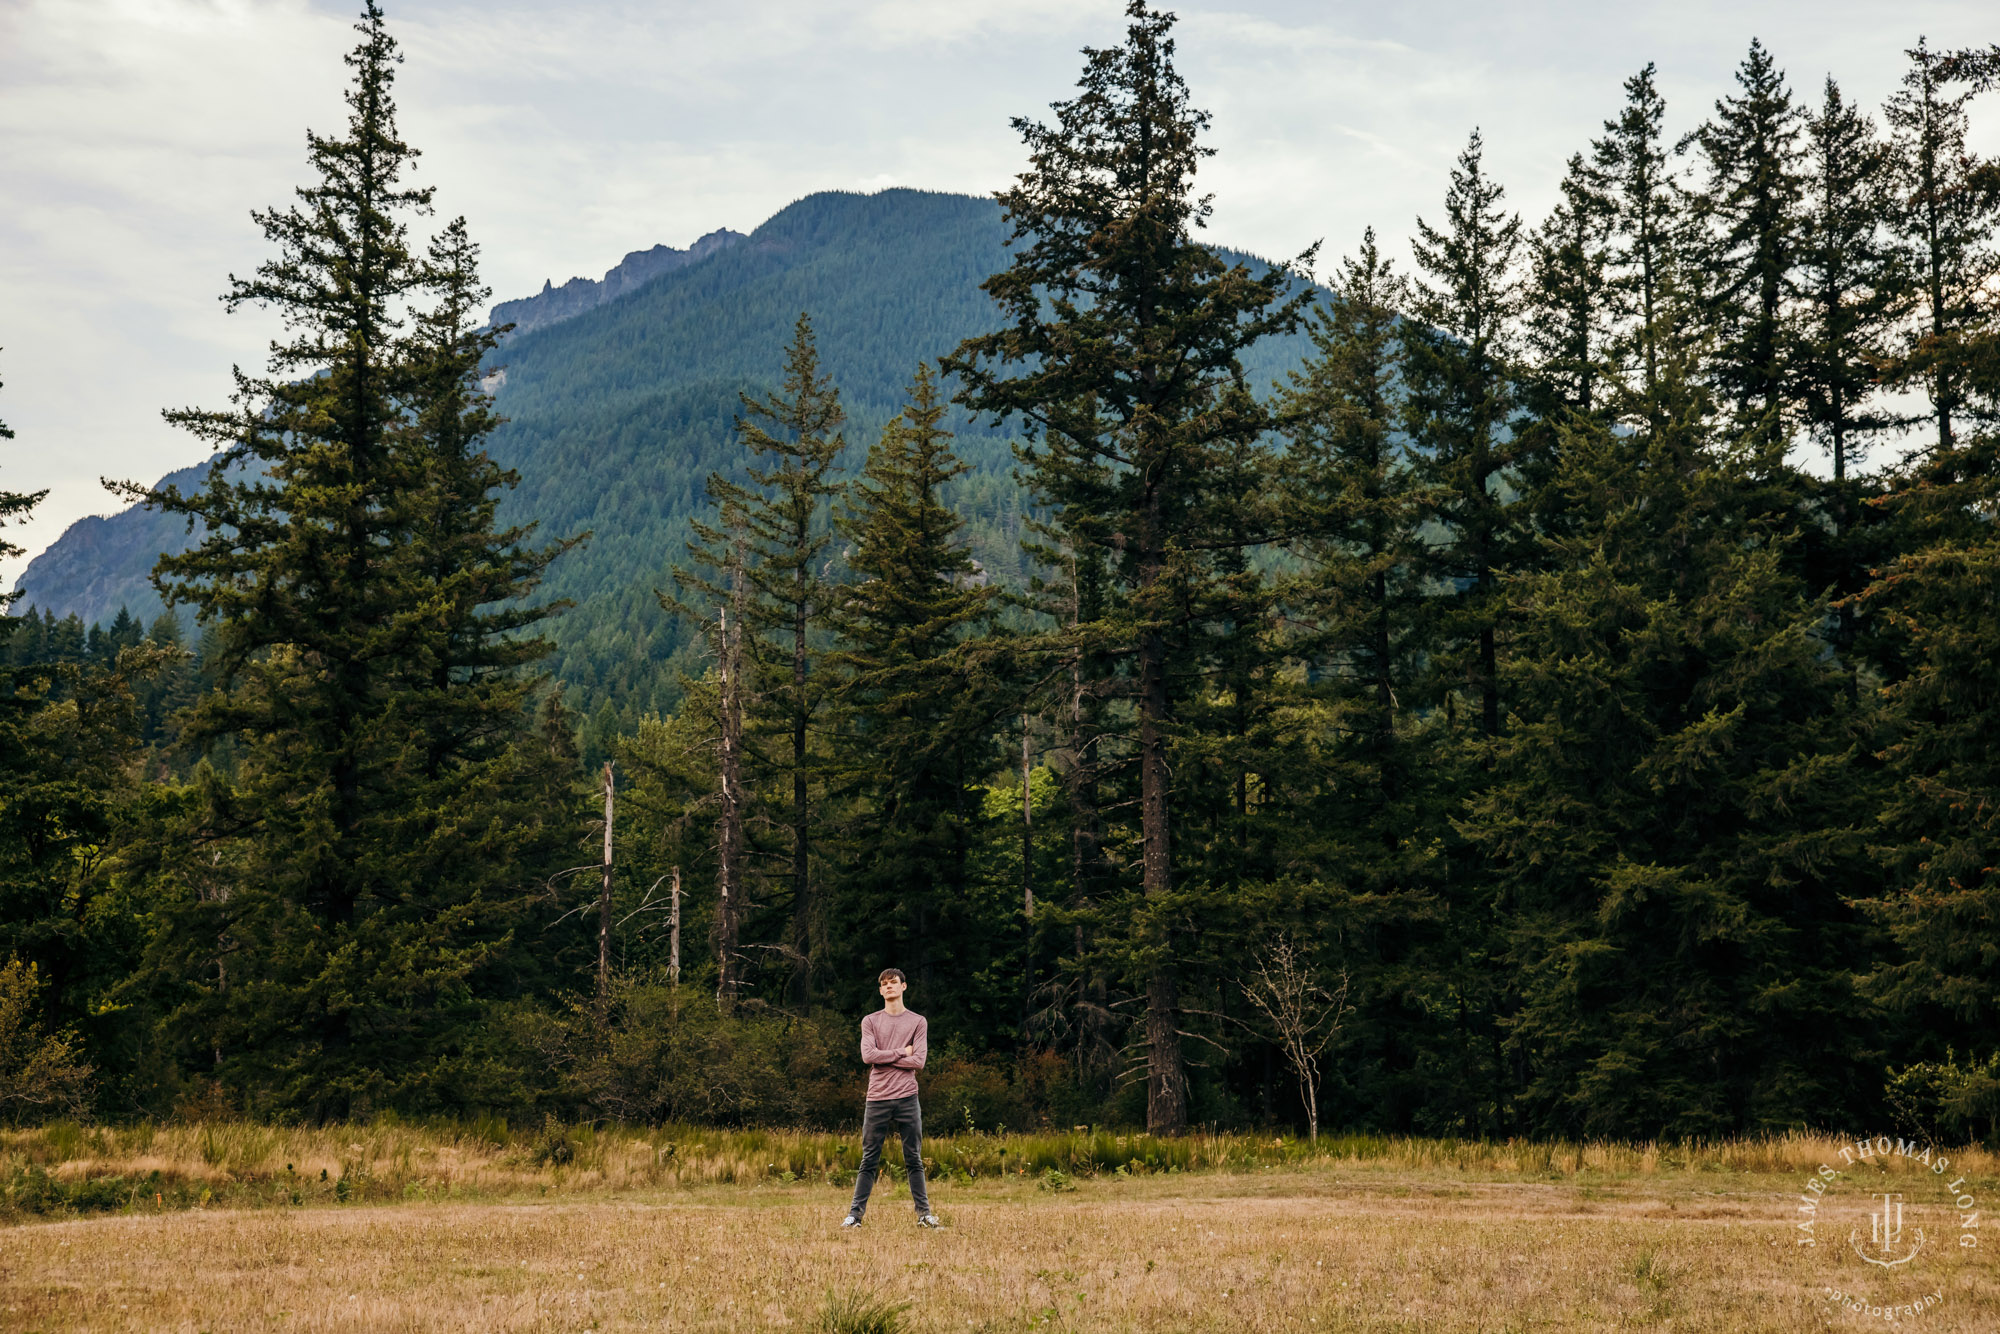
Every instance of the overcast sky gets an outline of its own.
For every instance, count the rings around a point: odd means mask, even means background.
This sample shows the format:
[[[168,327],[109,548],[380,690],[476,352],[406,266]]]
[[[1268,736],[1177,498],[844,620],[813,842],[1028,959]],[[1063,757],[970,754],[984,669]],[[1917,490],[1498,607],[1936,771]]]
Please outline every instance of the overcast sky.
[[[1116,44],[1124,31],[1120,0],[741,0],[733,4],[386,0],[392,28],[408,56],[397,87],[403,126],[445,216],[463,212],[482,245],[497,300],[606,270],[634,248],[686,244],[718,226],[748,231],[791,200],[819,190],[900,186],[988,194],[1018,170],[1022,154],[1008,122],[1069,94],[1082,45]],[[0,0],[0,416],[18,435],[0,446],[0,488],[51,491],[33,521],[10,536],[35,553],[78,516],[115,509],[99,476],[146,480],[201,459],[204,450],[159,421],[161,407],[225,402],[232,362],[259,365],[273,327],[254,311],[226,316],[217,298],[232,271],[246,275],[265,254],[248,210],[283,202],[304,178],[304,129],[338,130],[354,6],[305,0]],[[1655,60],[1674,136],[1702,119],[1756,35],[1772,50],[1799,93],[1815,102],[1827,73],[1870,106],[1892,91],[1918,34],[1945,48],[2000,39],[1992,0],[1680,0],[1676,3],[1191,0],[1179,5],[1180,69],[1214,120],[1206,185],[1217,195],[1212,238],[1265,255],[1290,255],[1325,237],[1324,269],[1372,223],[1399,256],[1416,214],[1436,215],[1450,165],[1474,125],[1484,128],[1490,168],[1531,222],[1551,204],[1564,162],[1619,108],[1623,78]],[[1981,146],[2000,151],[2000,93],[1974,114]]]

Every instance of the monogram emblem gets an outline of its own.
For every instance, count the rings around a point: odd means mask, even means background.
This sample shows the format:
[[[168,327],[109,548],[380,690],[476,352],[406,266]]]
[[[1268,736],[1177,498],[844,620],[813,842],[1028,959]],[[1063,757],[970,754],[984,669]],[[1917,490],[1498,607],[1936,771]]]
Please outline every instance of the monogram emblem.
[[[1856,1255],[1868,1263],[1887,1268],[1909,1263],[1921,1250],[1925,1240],[1922,1228],[1913,1229],[1914,1242],[1906,1253],[1896,1254],[1903,1235],[1903,1195],[1895,1193],[1885,1193],[1874,1197],[1881,1202],[1881,1210],[1871,1213],[1871,1238],[1867,1249],[1863,1249],[1857,1228],[1850,1232],[1850,1244]]]

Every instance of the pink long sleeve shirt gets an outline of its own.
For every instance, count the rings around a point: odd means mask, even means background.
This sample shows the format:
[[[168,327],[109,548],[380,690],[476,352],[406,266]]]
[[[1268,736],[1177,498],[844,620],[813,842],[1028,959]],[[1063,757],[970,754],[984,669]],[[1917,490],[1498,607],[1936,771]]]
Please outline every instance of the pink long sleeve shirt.
[[[906,1009],[901,1014],[891,1014],[886,1009],[869,1014],[861,1020],[860,1058],[871,1068],[866,1096],[868,1101],[899,1099],[917,1095],[918,1087],[915,1072],[924,1067],[927,1054],[927,1022],[923,1016]],[[913,1053],[906,1055],[902,1049],[908,1044],[914,1047]]]

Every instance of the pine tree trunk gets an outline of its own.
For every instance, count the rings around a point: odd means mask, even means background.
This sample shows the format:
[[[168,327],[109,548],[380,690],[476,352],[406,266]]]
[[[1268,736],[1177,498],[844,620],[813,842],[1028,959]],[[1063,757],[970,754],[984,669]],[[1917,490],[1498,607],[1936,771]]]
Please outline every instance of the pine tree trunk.
[[[1935,164],[1930,155],[1925,155],[1924,179],[1926,241],[1925,272],[1927,289],[1931,310],[1931,332],[1937,346],[1942,347],[1947,330],[1944,288],[1945,251],[1939,234],[1938,209],[1935,199],[1937,189]],[[1938,450],[1948,454],[1953,444],[1952,411],[1956,403],[1941,356],[1932,372],[1932,393],[1938,430]]]
[[[1486,737],[1498,737],[1500,730],[1500,715],[1497,682],[1497,657],[1496,632],[1491,623],[1481,626],[1479,638],[1482,705],[1482,724]],[[1490,569],[1480,581],[1489,590],[1493,587]],[[1489,593],[1488,604],[1492,601]]]
[[[1158,630],[1149,628],[1141,634],[1139,648],[1141,828],[1143,893],[1151,905],[1171,892],[1169,771],[1165,750],[1169,703],[1166,673],[1166,644]],[[1147,984],[1146,1037],[1148,1052],[1147,1129],[1152,1134],[1176,1134],[1186,1128],[1185,1084],[1179,1040],[1177,988],[1171,962],[1171,943],[1156,938],[1169,930],[1161,916],[1149,928],[1163,953]],[[1158,581],[1164,556],[1156,549],[1145,552],[1141,565],[1141,595]]]

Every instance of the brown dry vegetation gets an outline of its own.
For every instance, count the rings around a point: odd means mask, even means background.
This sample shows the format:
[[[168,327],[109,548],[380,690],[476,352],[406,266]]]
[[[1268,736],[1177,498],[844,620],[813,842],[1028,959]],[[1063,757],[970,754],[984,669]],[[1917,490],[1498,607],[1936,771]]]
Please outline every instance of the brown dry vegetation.
[[[905,1330],[1817,1330],[1882,1326],[1829,1305],[1825,1289],[1939,1291],[1943,1301],[1909,1325],[1957,1334],[2000,1329],[2000,1293],[1990,1251],[1956,1247],[1957,1217],[1918,1273],[1877,1281],[1837,1244],[1806,1251],[1793,1244],[1799,1183],[1838,1146],[1808,1136],[1708,1146],[1496,1145],[1404,1140],[1265,1141],[1217,1136],[1175,1141],[1162,1171],[1143,1170],[1150,1140],[1103,1135],[939,1138],[927,1146],[941,1168],[933,1199],[949,1226],[930,1234],[911,1225],[906,1193],[887,1183],[861,1234],[839,1233],[841,1140],[832,1137],[686,1130],[539,1133],[520,1142],[397,1127],[301,1130],[222,1126],[101,1132],[67,1128],[0,1136],[0,1171],[64,1147],[76,1155],[31,1166],[54,1180],[207,1180],[211,1204],[179,1210],[133,1196],[114,1214],[0,1228],[0,1328],[11,1330],[716,1330],[825,1328],[829,1305],[855,1293],[908,1305]],[[1955,1155],[1971,1189],[1990,1205],[2000,1162],[1975,1148]],[[1866,1236],[1869,1181],[1857,1169],[1840,1203]],[[1056,1190],[1024,1160],[1063,1154],[1074,1189]],[[316,1193],[320,1166],[353,1181],[344,1206]],[[1888,1184],[1918,1197],[1931,1178],[1892,1160]],[[295,1207],[282,1182],[303,1178],[315,1185]],[[569,1162],[536,1161],[568,1141]],[[357,1204],[390,1195],[410,1201],[386,1208]]]

